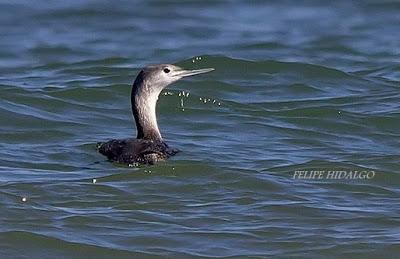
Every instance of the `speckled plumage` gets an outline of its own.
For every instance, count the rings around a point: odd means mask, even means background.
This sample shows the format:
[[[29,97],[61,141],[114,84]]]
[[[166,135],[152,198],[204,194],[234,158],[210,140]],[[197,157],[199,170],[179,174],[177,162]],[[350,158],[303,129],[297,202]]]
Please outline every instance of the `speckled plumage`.
[[[120,140],[114,139],[104,143],[99,143],[98,148],[99,152],[107,157],[111,161],[117,162],[117,163],[134,165],[135,164],[155,164],[156,162],[163,161],[174,155],[179,152],[179,150],[170,148],[164,141],[157,141],[141,139],[129,138],[131,139],[124,139]]]

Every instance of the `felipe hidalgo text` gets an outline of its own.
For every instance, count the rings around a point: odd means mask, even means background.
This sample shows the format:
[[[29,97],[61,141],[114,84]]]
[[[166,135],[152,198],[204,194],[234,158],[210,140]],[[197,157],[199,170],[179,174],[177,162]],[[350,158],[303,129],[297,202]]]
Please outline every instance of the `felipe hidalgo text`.
[[[356,170],[296,170],[293,175],[293,179],[312,180],[324,179],[339,180],[359,180],[370,179],[374,178],[376,174],[375,171],[369,170],[360,171]]]

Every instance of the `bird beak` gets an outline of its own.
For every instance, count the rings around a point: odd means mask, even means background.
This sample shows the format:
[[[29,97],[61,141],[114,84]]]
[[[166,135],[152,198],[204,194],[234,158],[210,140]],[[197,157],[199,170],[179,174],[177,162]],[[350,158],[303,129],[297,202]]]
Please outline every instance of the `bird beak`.
[[[204,68],[206,69],[190,70],[178,70],[174,72],[173,76],[180,77],[180,78],[195,75],[210,72],[216,69],[212,68]]]

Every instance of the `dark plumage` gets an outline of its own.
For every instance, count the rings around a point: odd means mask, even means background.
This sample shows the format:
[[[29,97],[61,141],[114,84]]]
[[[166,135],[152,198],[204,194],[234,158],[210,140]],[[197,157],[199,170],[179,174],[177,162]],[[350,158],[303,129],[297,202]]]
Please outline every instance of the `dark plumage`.
[[[119,140],[114,139],[104,143],[99,143],[97,147],[99,152],[104,155],[111,161],[120,163],[133,165],[138,164],[153,164],[159,161],[165,160],[179,152],[177,149],[170,148],[163,140],[157,124],[156,115],[156,105],[158,97],[162,90],[170,84],[184,77],[212,71],[214,69],[184,70],[176,66],[168,64],[150,66],[145,68],[139,73],[132,86],[131,97],[132,110],[136,125],[137,131],[137,139],[131,138]]]
[[[153,164],[159,161],[165,160],[179,152],[180,151],[176,149],[172,149],[163,141],[157,141],[141,139],[129,138],[131,139],[124,139],[120,140],[114,139],[102,144],[98,148],[99,152],[107,157],[110,161],[114,161],[123,164]]]

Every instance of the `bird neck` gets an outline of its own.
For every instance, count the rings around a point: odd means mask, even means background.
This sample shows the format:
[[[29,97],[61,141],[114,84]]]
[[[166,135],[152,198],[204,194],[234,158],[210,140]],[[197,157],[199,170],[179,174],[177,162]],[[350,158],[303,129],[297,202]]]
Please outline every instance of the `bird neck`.
[[[157,141],[161,141],[162,137],[158,127],[156,116],[156,106],[158,98],[159,92],[153,91],[149,91],[149,88],[144,85],[140,85],[138,86],[134,84],[132,89],[131,98],[132,110],[136,125],[137,131],[137,139],[143,139]]]

